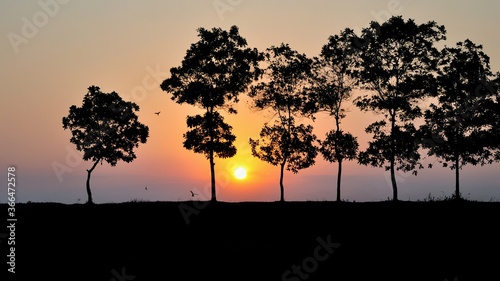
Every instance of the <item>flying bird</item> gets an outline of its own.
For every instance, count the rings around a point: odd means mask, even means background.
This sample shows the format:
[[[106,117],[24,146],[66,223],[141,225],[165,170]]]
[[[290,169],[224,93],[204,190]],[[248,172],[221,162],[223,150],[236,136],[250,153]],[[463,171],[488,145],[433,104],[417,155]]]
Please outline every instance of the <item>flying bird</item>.
[[[162,112],[160,111],[153,113],[157,115],[160,116],[158,115]]]
[[[192,191],[190,191],[190,192],[192,196],[193,197],[199,194],[196,194]]]
[[[145,188],[146,192],[148,189],[146,185]]]

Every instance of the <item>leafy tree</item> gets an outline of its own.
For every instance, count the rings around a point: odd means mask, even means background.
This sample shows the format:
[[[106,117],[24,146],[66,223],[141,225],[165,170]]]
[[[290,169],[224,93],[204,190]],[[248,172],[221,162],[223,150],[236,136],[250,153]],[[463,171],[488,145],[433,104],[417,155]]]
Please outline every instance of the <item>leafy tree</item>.
[[[357,158],[358,150],[359,145],[356,138],[352,134],[343,132],[342,130],[332,130],[326,133],[326,138],[320,142],[320,146],[319,150],[325,159],[331,163],[338,162],[337,189],[337,194],[336,201],[339,202],[341,201],[341,186],[342,164],[344,160],[353,160]]]
[[[371,111],[377,114],[383,114],[383,120],[375,122],[366,128],[366,133],[372,133],[374,137],[366,151],[360,153],[358,161],[362,164],[383,167],[390,171],[394,202],[398,200],[397,186],[395,171],[400,170],[404,172],[413,171],[416,175],[416,168],[423,167],[419,163],[420,155],[418,151],[419,146],[415,136],[414,120],[422,116],[422,112],[418,104],[428,95],[435,92],[435,82],[434,74],[440,53],[434,46],[435,42],[445,39],[445,28],[433,22],[418,25],[412,19],[405,21],[400,17],[393,17],[383,24],[372,22],[369,27],[362,30],[362,35],[357,45],[360,49],[360,70],[358,74],[364,88],[370,90],[373,94],[361,96],[356,99],[356,104],[362,111]]]
[[[233,157],[236,153],[236,148],[233,144],[236,138],[231,132],[232,128],[229,124],[224,123],[223,118],[218,112],[206,112],[203,116],[199,115],[193,116],[188,116],[187,121],[187,126],[192,129],[183,135],[185,139],[184,143],[184,147],[189,150],[192,150],[196,153],[204,154],[208,157],[211,150],[220,158],[228,158]],[[211,133],[212,139],[209,132],[213,128],[215,130]]]
[[[230,113],[237,113],[233,106],[238,100],[238,95],[246,90],[250,83],[259,77],[260,73],[258,63],[262,58],[262,54],[255,49],[247,48],[247,41],[239,35],[238,27],[232,26],[228,32],[217,27],[210,30],[198,28],[199,41],[190,46],[180,66],[169,69],[171,76],[161,83],[161,89],[172,95],[171,99],[180,104],[186,103],[200,107],[207,113],[202,117],[188,118],[188,126],[196,129],[185,134],[186,141],[184,145],[187,149],[192,149],[196,152],[205,154],[209,160],[211,172],[211,200],[216,202],[216,193],[214,161],[214,155],[230,157],[235,154],[232,144],[234,137],[227,138],[230,134],[231,127],[224,123],[222,118],[216,111],[220,109],[225,109]],[[189,124],[190,121],[200,123]],[[229,149],[222,152],[221,149]]]
[[[428,155],[438,157],[445,168],[449,167],[455,171],[456,180],[454,197],[460,200],[459,179],[460,170],[468,164],[474,165],[491,163],[494,159],[492,143],[485,137],[498,123],[488,115],[494,105],[494,97],[496,90],[492,87],[494,77],[490,69],[489,58],[482,50],[482,46],[475,44],[468,39],[463,42],[458,42],[455,48],[445,48],[442,52],[441,67],[438,78],[439,86],[439,91],[437,95],[438,104],[431,104],[430,109],[425,112],[425,125],[421,126],[424,137],[438,139],[438,143],[428,142],[423,142],[423,146],[428,149]]]
[[[490,92],[492,94],[490,100],[489,98],[486,111],[487,111],[488,124],[490,124],[490,129],[488,133],[485,137],[487,143],[489,148],[493,151],[495,155],[494,160],[500,162],[500,71],[495,74],[496,78],[485,86]]]
[[[107,161],[111,166],[115,166],[119,160],[127,162],[133,161],[136,157],[134,150],[141,143],[146,143],[149,133],[149,128],[138,121],[138,116],[134,113],[139,110],[139,106],[132,102],[125,102],[116,92],[106,93],[101,92],[99,87],[95,86],[88,87],[88,92],[84,97],[82,107],[72,105],[69,110],[69,115],[62,118],[63,128],[71,131],[72,135],[70,142],[75,144],[77,149],[83,152],[83,160],[90,160],[94,163],[91,168],[87,170],[87,177],[86,188],[89,204],[93,203],[90,185],[90,180],[91,174],[99,162]]]
[[[289,170],[295,173],[314,164],[317,151],[314,142],[316,138],[312,132],[312,126],[296,125],[294,117],[305,116],[312,116],[312,103],[308,94],[308,84],[311,77],[312,60],[292,49],[286,43],[279,46],[268,48],[265,54],[265,61],[268,65],[264,72],[264,79],[256,85],[252,86],[250,95],[254,100],[254,107],[261,109],[268,109],[274,112],[278,117],[272,127],[266,125],[261,129],[260,140],[249,139],[252,150],[252,154],[256,157],[273,165],[280,165],[280,201],[284,201],[284,192],[283,179],[285,166]]]
[[[335,35],[330,37],[327,44],[323,46],[320,57],[316,59],[314,65],[313,85],[312,89],[314,98],[318,111],[327,113],[335,118],[335,129],[330,131],[326,135],[326,139],[320,142],[321,146],[319,150],[322,154],[325,160],[332,162],[338,162],[337,189],[337,201],[341,201],[341,184],[342,164],[344,159],[349,160],[356,159],[357,155],[358,145],[356,138],[349,133],[342,131],[340,127],[341,120],[346,116],[345,102],[351,98],[352,92],[357,84],[357,80],[353,75],[354,70],[355,71],[359,55],[357,49],[353,47],[353,41],[355,37],[353,30],[349,29],[345,29],[339,35]]]
[[[297,174],[300,169],[311,167],[315,162],[315,158],[317,155],[317,149],[314,145],[316,137],[313,133],[313,126],[301,124],[296,126],[293,121],[288,121],[289,126],[284,126],[281,120],[271,127],[265,124],[260,133],[260,137],[258,140],[250,139],[250,143],[253,156],[258,158],[275,166],[280,165],[280,201],[284,202],[284,187],[283,182],[285,165],[287,170]]]
[[[488,89],[494,93],[493,97],[489,103],[488,110],[489,114],[488,115],[490,119],[489,124],[491,124],[490,130],[487,138],[490,142],[488,147],[494,151],[495,151],[495,160],[500,162],[500,72],[496,72],[496,80],[489,84]]]

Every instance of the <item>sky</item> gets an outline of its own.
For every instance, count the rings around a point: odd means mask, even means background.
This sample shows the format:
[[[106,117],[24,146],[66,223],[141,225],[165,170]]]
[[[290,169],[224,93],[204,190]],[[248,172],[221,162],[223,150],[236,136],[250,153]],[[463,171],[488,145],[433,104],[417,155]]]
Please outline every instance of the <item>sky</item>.
[[[317,56],[329,37],[348,27],[358,32],[372,21],[383,22],[393,15],[401,15],[418,23],[434,21],[447,28],[447,40],[442,45],[452,46],[468,38],[477,44],[482,44],[495,72],[500,70],[500,31],[499,1],[437,1],[393,0],[309,1],[213,0],[167,1],[111,1],[41,0],[37,1],[0,1],[0,78],[2,89],[0,108],[0,129],[2,133],[0,152],[1,181],[7,186],[7,167],[16,166],[17,201],[76,203],[86,201],[85,182],[90,163],[81,159],[81,155],[69,141],[72,133],[62,128],[62,117],[66,116],[71,105],[80,106],[89,86],[96,85],[104,92],[116,92],[125,100],[134,102],[140,106],[139,120],[150,128],[150,138],[136,150],[137,159],[130,163],[120,162],[114,167],[106,163],[97,166],[92,174],[91,185],[95,203],[137,201],[177,201],[192,200],[190,189],[198,194],[197,199],[209,199],[210,171],[208,160],[202,155],[184,149],[182,145],[186,116],[201,113],[199,108],[174,103],[158,85],[169,76],[169,69],[180,65],[188,47],[198,40],[196,29],[217,27],[228,29],[235,24],[250,47],[263,51],[270,46],[287,43],[294,49],[311,57]],[[248,139],[257,137],[263,124],[271,118],[271,114],[250,109],[248,98],[242,94],[237,116],[222,113],[236,135],[237,156],[229,159],[216,159],[217,200],[230,202],[279,200],[279,169],[252,157]],[[296,174],[285,172],[285,201],[322,201],[336,199],[337,166],[318,157],[315,165]],[[354,161],[343,164],[342,198],[351,201],[379,201],[393,197],[389,173],[382,169],[361,166]],[[437,166],[422,170],[416,175],[397,173],[400,200],[421,200],[429,196],[438,197],[450,196],[454,191],[454,171]],[[461,190],[464,197],[475,200],[500,200],[500,163],[482,167],[466,166],[461,172]],[[363,129],[378,117],[349,105],[349,111],[341,127],[358,137],[361,149],[365,149],[371,137]],[[319,114],[314,124],[316,136],[321,139],[334,125],[333,118]],[[234,177],[233,172],[239,166],[247,168],[248,176],[242,181]],[[7,190],[3,187],[0,202],[7,202]],[[435,163],[436,159],[426,156],[423,163]]]

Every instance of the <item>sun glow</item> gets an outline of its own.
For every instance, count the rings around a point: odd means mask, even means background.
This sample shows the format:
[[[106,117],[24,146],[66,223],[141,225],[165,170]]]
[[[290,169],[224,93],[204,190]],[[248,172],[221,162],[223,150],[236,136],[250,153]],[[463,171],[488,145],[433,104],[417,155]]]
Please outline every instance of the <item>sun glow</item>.
[[[246,178],[247,174],[247,173],[246,169],[242,167],[237,167],[239,168],[235,169],[233,173],[236,178],[241,180]]]

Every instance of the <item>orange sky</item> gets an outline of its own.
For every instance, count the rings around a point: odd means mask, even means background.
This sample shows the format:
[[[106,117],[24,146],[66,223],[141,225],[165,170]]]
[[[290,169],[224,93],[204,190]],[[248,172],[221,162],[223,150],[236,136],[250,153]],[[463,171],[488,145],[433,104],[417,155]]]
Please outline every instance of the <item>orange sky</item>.
[[[392,14],[415,19],[419,24],[433,19],[447,28],[447,46],[469,38],[475,43],[484,45],[484,50],[490,57],[493,71],[500,71],[500,36],[498,32],[500,3],[493,1],[428,1],[394,0],[372,1],[305,1],[239,1],[217,0],[201,1],[70,1],[43,0],[30,2],[4,1],[0,3],[1,64],[0,73],[2,93],[0,128],[2,133],[0,156],[1,168],[16,165],[18,169],[18,201],[51,201],[69,203],[86,200],[85,179],[90,163],[79,161],[73,145],[69,143],[70,132],[62,130],[61,120],[72,104],[80,105],[89,85],[97,85],[105,92],[116,91],[125,99],[140,105],[139,120],[151,128],[148,143],[139,147],[136,160],[128,164],[121,162],[114,168],[106,164],[97,167],[92,176],[92,186],[95,202],[117,202],[133,200],[190,200],[189,190],[198,190],[203,197],[210,180],[208,160],[182,147],[182,134],[186,131],[185,116],[200,113],[199,109],[186,105],[175,104],[159,87],[171,67],[178,66],[190,44],[197,40],[196,28],[227,28],[235,24],[251,46],[261,50],[285,42],[295,49],[312,57],[317,55],[329,36],[347,27],[359,30],[373,20],[383,21]],[[254,112],[248,108],[246,98],[242,97],[238,115],[224,117],[234,129],[238,153],[234,158],[216,161],[219,201],[273,201],[279,199],[279,170],[251,156],[248,138],[258,136],[261,127],[271,116],[266,112]],[[336,165],[327,163],[318,156],[316,165],[297,174],[287,173],[285,177],[285,200],[333,200],[335,196]],[[381,169],[362,167],[352,162],[345,165],[343,183],[343,197],[352,201],[384,200],[392,194],[388,174]],[[421,199],[431,193],[436,196],[451,195],[454,187],[453,173],[448,169],[421,170],[419,176],[399,175],[400,199]],[[485,167],[466,167],[461,174],[462,194],[473,199],[487,200],[493,197],[500,201],[500,191],[498,174],[499,164]],[[358,137],[362,149],[370,138],[363,129],[375,119],[369,114],[360,113],[354,106],[341,126]],[[333,124],[333,120],[319,114],[314,126],[317,136],[321,139]],[[236,165],[248,168],[248,178],[240,181],[231,176]],[[57,175],[53,167],[66,167],[65,173]],[[0,202],[6,202],[6,194],[0,194]],[[6,183],[5,172],[0,179]]]

